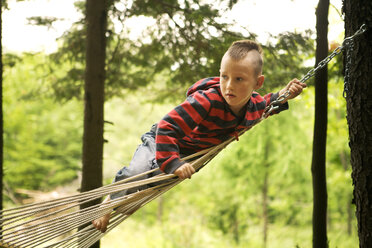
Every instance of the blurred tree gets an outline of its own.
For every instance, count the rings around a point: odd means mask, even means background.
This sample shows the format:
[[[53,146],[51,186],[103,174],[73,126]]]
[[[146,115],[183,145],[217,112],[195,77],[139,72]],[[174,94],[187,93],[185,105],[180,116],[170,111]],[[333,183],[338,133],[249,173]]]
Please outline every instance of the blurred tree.
[[[351,170],[350,161],[350,150],[348,146],[348,133],[346,117],[346,103],[345,99],[341,97],[343,92],[343,78],[335,79],[330,77],[329,84],[328,104],[329,108],[328,117],[327,140],[327,176],[328,205],[327,228],[329,232],[332,227],[332,223],[337,221],[341,217],[346,225],[346,230],[349,237],[352,233],[352,226],[354,218],[352,200],[351,179],[350,174]],[[330,73],[335,68],[338,70],[342,67],[342,57],[338,56],[336,61],[337,65],[333,64],[329,67]],[[339,227],[336,227],[339,231]]]
[[[356,205],[356,213],[358,224],[359,247],[363,248],[372,247],[372,168],[371,164],[372,158],[372,111],[372,71],[371,67],[372,59],[372,2],[367,0],[357,0],[353,1],[347,0],[343,0],[343,11],[345,15],[345,36],[349,36],[355,33],[364,23],[368,30],[363,35],[356,38],[354,42],[347,50],[347,54],[345,62],[346,83],[347,89],[347,118],[349,129],[349,145],[351,149],[352,178],[354,186],[354,202]]]
[[[123,96],[130,91],[140,89],[145,90],[146,100],[161,100],[183,96],[186,88],[196,81],[203,77],[214,76],[219,73],[220,59],[232,41],[239,39],[255,39],[255,35],[242,27],[237,32],[233,31],[232,23],[223,22],[221,16],[234,5],[236,1],[221,0],[212,5],[199,1],[150,1],[146,0],[134,1],[120,1],[116,0],[110,5],[108,13],[109,17],[107,35],[107,75],[105,87],[105,100],[113,96]],[[82,72],[84,68],[84,43],[85,35],[82,31],[86,21],[82,20],[77,22],[61,38],[62,44],[58,52],[51,55],[50,72],[58,71],[62,67],[66,73],[51,76],[51,88],[55,95],[61,99],[81,98],[82,92]],[[278,41],[274,44],[263,44],[266,54],[265,61],[267,65],[265,73],[268,74],[267,86],[274,86],[281,85],[290,78],[304,71],[303,66],[303,61],[309,58],[313,50],[313,44],[310,38],[310,31],[303,34],[286,33],[272,39]],[[140,30],[144,27],[141,34],[133,38],[131,27],[125,24],[132,20],[144,24],[136,28]],[[84,10],[84,6],[78,1],[77,6],[80,10]],[[69,67],[62,66],[66,60],[71,62]]]
[[[208,184],[213,190],[212,194],[214,205],[210,213],[212,226],[233,237],[236,243],[245,244],[249,241],[246,236],[248,229],[259,225],[262,232],[261,246],[270,247],[269,240],[270,224],[283,222],[287,225],[298,225],[310,222],[300,213],[304,205],[310,203],[310,196],[309,192],[310,178],[304,165],[309,158],[307,149],[309,148],[310,136],[303,131],[304,125],[303,119],[309,119],[309,113],[305,113],[301,116],[295,114],[297,106],[291,106],[291,110],[269,118],[242,136],[239,141],[231,145],[223,155],[211,172],[213,180],[216,184]]]
[[[102,186],[102,172],[103,149],[104,140],[103,136],[104,116],[104,94],[105,72],[106,46],[107,5],[109,1],[86,0],[86,57],[85,81],[84,94],[85,94],[84,101],[85,105],[84,114],[83,154],[82,180],[81,183],[81,192],[88,191]],[[80,207],[85,208],[97,204],[97,202],[88,202]],[[100,247],[99,241],[90,247]]]
[[[207,4],[197,1],[155,1],[142,0],[138,1],[112,1],[108,11],[109,17],[107,35],[107,79],[105,87],[106,99],[116,95],[122,96],[129,90],[135,90],[154,82],[159,82],[152,90],[152,97],[160,96],[156,99],[161,99],[173,92],[184,94],[185,88],[201,76],[218,73],[219,61],[227,47],[233,40],[243,38],[241,34],[229,31],[226,24],[221,24],[216,21],[228,7],[223,7],[226,2],[225,0],[220,1],[214,5]],[[82,20],[75,23],[73,27],[62,37],[63,43],[59,51],[51,56],[57,66],[67,60],[72,61],[71,67],[67,69],[66,74],[58,78],[52,86],[56,95],[64,99],[68,99],[81,96],[81,88],[82,80],[80,71],[84,69],[84,47],[82,46],[84,38],[83,29],[86,21]],[[144,28],[143,32],[137,37],[132,37],[130,28],[126,27],[127,20],[138,20],[138,23],[146,20],[152,23],[131,28],[139,29]],[[84,6],[78,2],[77,6],[80,10],[84,10]]]
[[[315,116],[314,129],[313,146],[312,167],[311,167],[313,178],[313,248],[324,248],[328,247],[327,230],[327,201],[326,167],[326,151],[328,99],[327,100],[328,88],[328,74],[327,65],[316,73],[315,78]],[[316,67],[328,54],[328,41],[327,37],[328,31],[328,20],[329,0],[319,0],[316,12],[316,28],[317,32],[316,47]]]
[[[264,70],[263,72],[265,76],[265,92],[271,92],[273,88],[281,87],[291,79],[300,77],[306,73],[310,69],[303,64],[313,58],[314,58],[314,41],[311,37],[312,31],[308,30],[303,33],[284,32],[276,36],[273,36],[269,39],[275,41],[264,45]]]
[[[45,72],[43,67],[37,64],[46,62],[44,55],[25,54],[21,57],[10,54],[3,54],[4,72],[3,98],[4,110],[4,162],[4,191],[7,196],[13,195],[18,188],[37,190],[50,190],[57,186],[66,184],[77,178],[77,171],[81,171],[81,151],[82,123],[82,108],[81,103],[74,101],[62,104],[44,95],[45,90],[42,78]]]

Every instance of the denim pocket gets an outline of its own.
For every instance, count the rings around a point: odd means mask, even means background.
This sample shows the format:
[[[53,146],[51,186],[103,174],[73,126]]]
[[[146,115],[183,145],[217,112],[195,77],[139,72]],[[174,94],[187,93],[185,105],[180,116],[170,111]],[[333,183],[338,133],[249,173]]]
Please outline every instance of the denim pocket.
[[[142,135],[141,139],[143,143],[144,146],[148,147],[150,151],[151,151],[154,155],[156,150],[155,137],[152,136],[147,134],[143,134],[145,135]]]

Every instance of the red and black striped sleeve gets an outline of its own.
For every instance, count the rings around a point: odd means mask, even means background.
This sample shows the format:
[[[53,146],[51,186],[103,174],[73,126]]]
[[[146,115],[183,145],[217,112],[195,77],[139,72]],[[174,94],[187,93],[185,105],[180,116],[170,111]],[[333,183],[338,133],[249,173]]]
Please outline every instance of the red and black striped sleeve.
[[[194,128],[203,121],[203,119],[207,116],[211,106],[211,102],[207,96],[207,92],[201,91],[196,91],[183,102],[167,114],[158,124],[156,139],[156,160],[161,170],[167,173],[172,173],[184,163],[180,158],[178,140],[191,133]]]

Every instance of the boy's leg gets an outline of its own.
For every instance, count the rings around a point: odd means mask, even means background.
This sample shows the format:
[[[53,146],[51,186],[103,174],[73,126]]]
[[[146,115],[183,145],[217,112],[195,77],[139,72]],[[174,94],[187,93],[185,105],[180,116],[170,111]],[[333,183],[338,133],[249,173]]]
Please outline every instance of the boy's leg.
[[[114,179],[114,182],[129,178],[136,175],[143,173],[157,167],[155,162],[154,164],[155,154],[155,142],[154,138],[146,134],[141,137],[143,142],[141,145],[139,145],[128,167],[124,167],[118,171]],[[113,199],[142,190],[147,188],[147,186],[141,186],[139,187],[133,188],[125,190],[111,194],[111,199]],[[141,180],[146,179],[152,175],[145,175],[134,179],[137,181]]]
[[[110,217],[111,213],[109,213],[97,219],[92,221],[92,223],[95,228],[103,233],[106,232],[108,224],[109,224]],[[101,203],[103,204],[106,203],[110,201],[110,196],[107,196],[105,200]]]
[[[153,161],[155,161],[155,142],[154,133],[147,133],[141,137],[143,142],[137,149],[128,167],[124,167],[117,173],[115,177],[114,182],[122,180],[139,174],[157,167],[157,164]],[[109,223],[110,213],[108,213],[100,218],[93,221],[92,223],[96,229],[102,231],[100,232],[105,232]],[[108,196],[103,202],[103,204],[110,201],[110,199],[114,199],[146,188],[145,186],[135,188],[114,193]],[[138,180],[145,179],[153,175],[148,175],[135,179]]]

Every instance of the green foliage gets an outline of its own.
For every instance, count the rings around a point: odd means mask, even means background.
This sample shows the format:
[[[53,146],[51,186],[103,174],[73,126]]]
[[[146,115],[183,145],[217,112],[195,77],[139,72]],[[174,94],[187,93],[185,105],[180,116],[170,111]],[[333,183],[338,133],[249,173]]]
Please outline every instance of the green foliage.
[[[161,92],[165,90],[183,92],[185,87],[205,75],[215,75],[218,71],[220,58],[233,39],[242,38],[242,35],[228,31],[228,25],[219,23],[215,21],[222,14],[220,10],[211,5],[199,3],[198,1],[133,1],[110,1],[107,37],[107,58],[106,99],[116,96],[123,96],[126,92],[146,86],[151,83],[161,83],[157,77],[166,74],[165,83],[157,92]],[[63,75],[53,75],[51,79],[52,85],[51,87],[58,98],[66,100],[82,97],[82,78],[85,59],[85,19],[81,19],[61,37],[62,42],[59,51],[51,55],[50,71],[57,71],[67,60],[72,63],[63,69]],[[152,18],[156,24],[149,26],[136,40],[130,39],[130,31],[125,25],[127,20],[141,16]],[[76,5],[83,13],[85,6],[80,3]]]
[[[77,178],[77,173],[80,169],[81,148],[80,143],[82,131],[82,104],[75,101],[62,105],[49,98],[43,96],[44,89],[45,91],[43,78],[44,72],[38,64],[46,58],[41,55],[24,55],[20,57],[13,55],[5,55],[4,106],[4,168],[5,174],[4,183],[9,194],[14,194],[14,190],[21,188],[43,190],[49,190],[59,185],[65,184]]]
[[[27,18],[27,19],[29,23],[27,24],[33,25],[37,25],[44,26],[48,27],[48,29],[52,28],[52,24],[56,21],[61,20],[61,18],[51,17],[47,17],[33,16],[35,17],[31,17]]]
[[[116,96],[124,97],[135,90],[151,91],[151,97],[152,101],[178,100],[183,96],[187,87],[201,78],[218,75],[221,57],[233,41],[241,39],[255,39],[255,35],[242,27],[240,32],[231,32],[232,23],[224,23],[220,17],[238,1],[221,0],[212,5],[197,1],[154,1],[142,0],[140,1],[112,1],[109,7],[109,15],[107,37],[107,66],[105,94],[106,100]],[[58,51],[50,56],[48,66],[51,73],[50,78],[50,87],[59,99],[66,100],[77,98],[81,99],[82,95],[85,55],[85,18],[74,24],[61,38],[61,45]],[[264,45],[266,66],[267,84],[275,87],[286,82],[303,71],[303,61],[308,59],[309,53],[313,53],[313,42],[310,38],[311,33],[307,32],[303,34],[287,33],[271,38],[272,42]],[[131,37],[131,29],[126,26],[128,21],[141,17],[145,17],[153,21],[137,38]],[[84,4],[77,4],[80,11],[84,12]]]
[[[104,146],[104,176],[106,183],[110,183],[116,172],[124,166],[129,164],[135,151],[141,140],[140,138],[142,134],[149,130],[153,124],[159,121],[165,114],[171,110],[172,105],[146,103],[146,98],[142,95],[138,93],[134,93],[122,99],[118,98],[114,98],[105,103],[105,120],[111,122],[113,125],[106,125],[104,131],[107,142]]]
[[[251,225],[259,225],[263,220],[263,189],[266,176],[268,191],[268,217],[269,223],[278,223],[286,225],[308,225],[312,220],[303,217],[305,209],[310,210],[311,184],[309,169],[309,146],[311,139],[310,133],[304,135],[298,119],[294,114],[298,106],[293,103],[290,111],[272,117],[255,127],[246,134],[225,153],[222,160],[217,166],[216,170],[220,171],[222,177],[217,182],[223,181],[223,185],[218,184],[219,189],[211,193],[217,201],[214,213],[211,220],[217,228],[232,235],[244,236]],[[229,189],[227,194],[220,194],[224,188]],[[221,223],[228,226],[221,229]],[[309,112],[306,117],[310,119]],[[238,217],[234,217],[238,211]],[[287,212],[290,207],[291,211]]]
[[[309,29],[302,34],[298,33],[285,32],[269,39],[275,40],[264,45],[265,57],[264,74],[266,77],[265,84],[269,86],[269,89],[280,87],[285,84],[290,80],[294,78],[301,79],[313,65],[313,64],[305,66],[312,57],[313,59],[314,49],[314,41],[311,37],[312,33]]]

